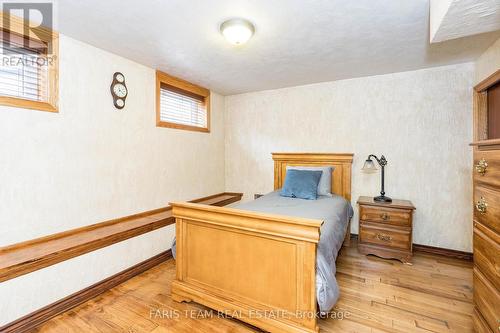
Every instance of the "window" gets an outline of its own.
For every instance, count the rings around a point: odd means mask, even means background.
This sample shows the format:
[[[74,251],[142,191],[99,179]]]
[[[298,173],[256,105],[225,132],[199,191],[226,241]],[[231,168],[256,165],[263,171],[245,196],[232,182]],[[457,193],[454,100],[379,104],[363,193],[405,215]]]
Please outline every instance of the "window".
[[[156,81],[157,85],[156,89],[157,105],[157,126],[205,132],[210,132],[210,91],[206,89],[177,78],[171,76],[157,70]]]
[[[58,112],[57,104],[58,92],[58,61],[57,57],[58,49],[58,34],[45,28],[37,34],[31,33],[29,37],[24,35],[25,22],[17,17],[5,15],[1,17],[0,40],[1,59],[0,66],[0,105],[4,105],[53,112]],[[6,18],[9,20],[8,26],[9,30],[3,29]]]

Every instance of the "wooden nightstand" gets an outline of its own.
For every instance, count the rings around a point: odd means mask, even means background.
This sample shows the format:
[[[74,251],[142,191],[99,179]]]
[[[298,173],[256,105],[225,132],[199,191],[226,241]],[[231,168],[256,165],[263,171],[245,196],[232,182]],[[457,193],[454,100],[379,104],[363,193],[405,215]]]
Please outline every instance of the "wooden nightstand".
[[[415,208],[411,202],[406,200],[394,200],[390,203],[375,202],[372,197],[367,197],[363,196],[358,199],[358,203],[360,210],[359,237],[358,246],[359,251],[364,254],[373,254],[385,258],[392,258],[400,260],[404,263],[410,263],[412,258],[412,215]]]

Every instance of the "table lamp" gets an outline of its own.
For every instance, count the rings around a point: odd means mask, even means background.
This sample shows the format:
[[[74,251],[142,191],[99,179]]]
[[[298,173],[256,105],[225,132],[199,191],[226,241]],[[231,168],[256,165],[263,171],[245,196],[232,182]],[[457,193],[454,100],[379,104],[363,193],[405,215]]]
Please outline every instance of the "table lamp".
[[[387,164],[386,158],[382,155],[380,159],[376,156],[372,154],[370,154],[364,164],[362,171],[368,173],[373,173],[377,171],[377,168],[375,164],[372,159],[372,156],[376,160],[381,167],[381,187],[380,196],[374,197],[373,200],[379,202],[392,202],[392,198],[385,196],[384,184],[385,178],[385,167]]]

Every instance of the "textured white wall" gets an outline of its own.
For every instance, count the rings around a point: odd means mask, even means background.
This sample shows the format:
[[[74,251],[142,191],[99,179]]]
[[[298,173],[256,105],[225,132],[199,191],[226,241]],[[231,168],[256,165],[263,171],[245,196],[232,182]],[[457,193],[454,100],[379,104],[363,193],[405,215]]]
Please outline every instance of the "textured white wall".
[[[62,35],[60,45],[60,113],[55,114],[0,106],[0,246],[164,206],[173,200],[184,200],[224,191],[224,97],[212,93],[212,130],[210,134],[161,128],[155,126],[155,71],[151,69]],[[174,228],[171,226],[0,284],[0,299],[13,301],[0,302],[0,325],[61,298],[170,248]],[[115,110],[109,89],[114,71],[124,72],[129,93],[124,110]]]
[[[273,163],[270,153],[278,151],[301,152],[353,152],[355,156],[353,167],[353,205],[359,195],[375,195],[379,192],[380,173],[373,175],[363,174],[360,170],[368,154],[384,154],[389,162],[386,172],[386,192],[391,197],[411,200],[417,208],[414,222],[414,243],[471,251],[471,149],[468,145],[472,139],[472,100],[471,91],[474,67],[472,63],[463,64],[422,70],[339,81],[230,96],[225,99],[226,147],[226,190],[243,191],[247,200],[255,193],[265,193],[273,189]],[[352,231],[358,233],[358,215],[356,210]]]
[[[500,38],[495,43],[486,50],[476,61],[475,66],[475,84],[480,82],[495,72],[500,69]]]

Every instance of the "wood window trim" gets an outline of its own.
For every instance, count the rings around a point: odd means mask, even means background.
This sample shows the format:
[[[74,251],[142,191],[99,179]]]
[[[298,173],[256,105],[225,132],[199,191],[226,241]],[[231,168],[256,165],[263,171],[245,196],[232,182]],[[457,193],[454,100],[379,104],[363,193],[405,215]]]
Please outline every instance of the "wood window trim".
[[[210,90],[199,86],[157,70],[156,73],[156,123],[157,127],[171,128],[185,130],[195,131],[209,133],[211,121],[210,113],[211,109],[210,96]],[[203,98],[207,115],[207,127],[200,127],[169,122],[162,121],[160,117],[161,106],[160,102],[161,88],[162,83],[168,85],[191,94],[194,94]]]
[[[10,24],[9,31],[18,35],[27,37],[33,40],[47,44],[51,46],[51,60],[48,65],[48,74],[47,78],[48,90],[48,101],[35,101],[16,97],[6,96],[0,96],[0,105],[49,112],[58,113],[59,77],[59,33],[53,30],[46,28],[39,28],[39,35],[25,36],[24,32],[24,28],[27,24],[29,27],[29,22],[13,15],[0,11],[0,26],[3,27],[5,26],[4,22],[8,19]]]
[[[489,142],[495,142],[499,140],[497,139],[488,140],[488,107],[487,103],[488,97],[488,88],[494,85],[498,82],[500,82],[500,69],[499,69],[475,86],[473,90],[473,114],[474,120],[473,137],[474,143],[471,145],[483,145]]]

